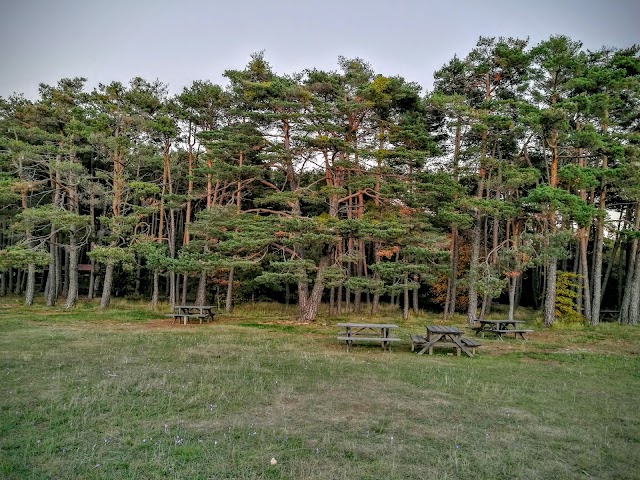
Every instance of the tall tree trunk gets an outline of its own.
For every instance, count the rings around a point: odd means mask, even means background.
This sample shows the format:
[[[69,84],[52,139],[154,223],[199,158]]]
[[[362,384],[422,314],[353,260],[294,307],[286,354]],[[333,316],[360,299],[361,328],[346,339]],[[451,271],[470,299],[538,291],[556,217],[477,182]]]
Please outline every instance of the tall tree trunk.
[[[409,314],[409,293],[408,274],[405,272],[403,282],[403,311],[402,318],[407,321]]]
[[[49,261],[47,285],[46,294],[47,306],[54,306],[57,298],[57,283],[56,276],[57,271],[56,262],[56,255],[57,247],[56,245],[57,235],[53,226],[50,238],[49,252],[50,256]]]
[[[105,270],[104,281],[102,295],[100,304],[100,308],[106,308],[110,304],[112,285],[113,281],[114,267],[114,263],[107,263]]]
[[[182,295],[181,301],[182,305],[186,305],[187,303],[188,283],[188,274],[184,273],[186,274],[183,274]]]
[[[228,313],[232,311],[233,305],[233,292],[234,270],[234,266],[229,267],[228,281],[226,297],[225,311]]]
[[[556,288],[557,282],[557,258],[552,256],[548,261],[546,276],[546,286],[544,306],[544,324],[548,326],[552,325],[555,319]]]
[[[470,262],[468,281],[468,296],[467,323],[472,326],[477,320],[478,307],[477,288],[479,259],[481,228],[481,219],[478,214],[472,229],[472,244]]]
[[[154,268],[153,273],[153,280],[152,295],[151,302],[153,310],[157,310],[158,305],[159,301],[159,270]]]
[[[305,305],[299,311],[299,322],[313,322],[317,317],[318,312],[324,288],[324,274],[331,261],[332,255],[326,255],[320,260],[313,288]]]
[[[329,315],[332,316],[335,314],[335,292],[336,288],[331,286],[330,290],[329,299]]]
[[[584,307],[584,314],[588,321],[593,324],[594,321],[592,316],[590,288],[587,253],[589,231],[588,227],[579,229],[580,243],[580,254],[582,287],[583,285],[582,295]]]
[[[78,262],[79,250],[77,244],[76,231],[75,227],[71,227],[69,231],[69,259],[67,276],[68,278],[68,288],[66,300],[64,308],[68,309],[74,307],[77,300],[79,283],[78,272]]]
[[[196,299],[195,304],[201,306],[205,304],[206,300],[206,294],[207,274],[204,270],[200,274],[197,291]]]
[[[32,305],[34,300],[35,290],[35,280],[36,268],[35,264],[30,263],[27,268],[27,281],[25,299],[25,305]]]
[[[509,303],[508,320],[512,321],[514,320],[514,316],[516,300],[516,289],[518,277],[512,276],[508,278],[508,289]]]
[[[95,282],[95,269],[96,265],[95,261],[92,257],[90,260],[91,270],[90,269],[89,285],[89,290],[86,298],[90,300],[94,298]]]
[[[454,226],[451,233],[452,234],[450,260],[450,272],[447,284],[447,293],[445,303],[444,315],[445,319],[449,316],[455,313],[457,298],[457,283],[459,251],[459,240],[458,229]]]
[[[627,319],[626,323],[633,325],[637,325],[640,320],[639,315],[640,317],[640,251],[636,255],[634,273],[634,279],[632,284]]]

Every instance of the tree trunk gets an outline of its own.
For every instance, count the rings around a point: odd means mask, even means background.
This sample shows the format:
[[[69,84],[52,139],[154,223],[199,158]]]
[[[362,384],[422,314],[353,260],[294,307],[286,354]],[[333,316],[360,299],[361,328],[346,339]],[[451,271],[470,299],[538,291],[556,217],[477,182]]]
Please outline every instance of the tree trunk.
[[[181,301],[182,305],[186,305],[187,303],[188,283],[188,274],[184,273],[186,274],[183,274],[182,297]]]
[[[329,316],[333,316],[335,312],[335,287],[331,287],[330,289],[329,302]]]
[[[324,273],[326,269],[330,264],[331,256],[327,254],[327,256],[322,257],[319,264],[313,288],[304,307],[299,310],[299,322],[314,322],[317,316],[324,288]]]
[[[634,278],[631,290],[627,321],[626,323],[633,325],[637,325],[639,323],[640,309],[640,251],[636,255],[635,265],[634,272],[635,270]]]
[[[28,266],[27,281],[25,299],[25,305],[32,305],[34,300],[35,290],[35,277],[36,269],[35,264],[29,264]]]
[[[46,296],[47,302],[47,306],[54,306],[57,298],[57,285],[56,274],[57,270],[56,265],[56,234],[53,226],[50,241],[50,255],[48,271],[47,288]]]
[[[408,278],[408,274],[404,274],[403,296],[403,311],[402,318],[407,321],[409,314],[409,291]]]
[[[229,268],[228,281],[226,297],[225,312],[230,313],[233,307],[233,291],[234,271],[234,267],[232,266]]]
[[[91,267],[89,282],[89,290],[86,298],[90,300],[94,298],[95,280],[95,268],[96,264],[94,259],[92,257],[90,261]]]
[[[114,270],[114,266],[111,262],[106,265],[105,271],[103,287],[102,295],[100,304],[100,308],[105,308],[109,305],[111,297],[111,291],[112,287]]]
[[[64,255],[64,272],[62,286],[61,295],[66,298],[68,294],[70,287],[70,252],[66,247],[61,249]]]
[[[551,326],[555,319],[556,288],[557,278],[557,258],[552,256],[549,260],[546,275],[546,285],[544,309],[544,324],[547,326]]]
[[[459,246],[458,231],[457,227],[452,227],[451,235],[452,237],[451,243],[450,264],[450,272],[447,283],[447,291],[445,301],[444,315],[445,321],[448,316],[455,314],[457,296],[457,270]]]
[[[153,310],[157,310],[159,299],[159,270],[154,268],[153,273],[153,280],[152,295],[151,302]]]
[[[79,280],[78,275],[78,262],[79,250],[77,244],[76,233],[75,228],[71,227],[69,231],[69,249],[68,258],[69,258],[67,275],[68,281],[68,287],[66,301],[64,305],[66,309],[72,308],[76,304],[78,293]]]
[[[516,300],[516,289],[518,277],[514,276],[508,278],[508,287],[509,305],[508,320],[512,321],[514,320],[514,316]]]
[[[467,325],[473,325],[477,320],[477,312],[478,306],[477,291],[477,287],[479,259],[481,228],[481,220],[479,216],[475,221],[472,231],[472,245],[470,261],[469,275],[467,319]]]
[[[200,274],[197,291],[196,299],[195,304],[200,306],[205,305],[206,301],[206,294],[207,274],[204,270]]]
[[[582,284],[583,288],[582,292],[582,296],[584,307],[584,314],[588,321],[593,324],[594,320],[592,316],[591,301],[590,286],[587,254],[589,230],[588,227],[580,228],[580,258],[582,273],[581,271]],[[598,283],[601,281],[598,278]],[[596,319],[595,323],[597,323]]]

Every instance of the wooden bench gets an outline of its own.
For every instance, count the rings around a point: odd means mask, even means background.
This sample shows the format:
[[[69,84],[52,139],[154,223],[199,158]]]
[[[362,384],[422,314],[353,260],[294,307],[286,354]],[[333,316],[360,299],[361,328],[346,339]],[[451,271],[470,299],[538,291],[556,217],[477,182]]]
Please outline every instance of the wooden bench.
[[[527,329],[502,329],[498,330],[493,330],[500,339],[504,334],[508,334],[513,333],[515,339],[519,335],[524,340],[528,340],[525,336],[526,333],[530,333],[534,331],[533,330]]]
[[[410,336],[411,340],[411,352],[415,351],[415,347],[418,346],[424,345],[427,343],[426,338],[422,335],[415,334],[411,334]]]
[[[482,345],[478,342],[472,339],[466,338],[462,338],[461,341],[465,346],[469,347],[474,355],[475,355],[476,351],[476,348],[481,346]]]
[[[184,324],[186,325],[189,318],[195,318],[199,319],[199,322],[201,325],[204,318],[209,318],[209,315],[205,314],[184,314],[174,313],[172,314],[166,314],[165,316],[169,317],[173,317],[173,324],[177,321],[183,320]]]
[[[390,337],[368,337],[355,335],[349,336],[345,336],[339,335],[337,338],[338,341],[346,341],[347,345],[347,351],[351,351],[350,350],[351,343],[363,341],[364,342],[373,342],[380,343],[383,347],[387,344],[391,342],[397,342],[401,340],[400,338]]]

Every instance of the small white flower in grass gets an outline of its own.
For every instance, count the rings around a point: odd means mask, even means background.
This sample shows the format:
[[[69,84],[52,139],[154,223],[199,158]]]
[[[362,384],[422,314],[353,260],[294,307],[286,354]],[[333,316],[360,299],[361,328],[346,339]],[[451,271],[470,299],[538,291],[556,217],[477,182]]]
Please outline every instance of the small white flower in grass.
[[[37,440],[36,443],[38,445],[40,445],[41,441],[42,440]]]
[[[272,457],[271,461],[270,459],[270,464],[272,465],[276,465],[278,463],[276,459]]]

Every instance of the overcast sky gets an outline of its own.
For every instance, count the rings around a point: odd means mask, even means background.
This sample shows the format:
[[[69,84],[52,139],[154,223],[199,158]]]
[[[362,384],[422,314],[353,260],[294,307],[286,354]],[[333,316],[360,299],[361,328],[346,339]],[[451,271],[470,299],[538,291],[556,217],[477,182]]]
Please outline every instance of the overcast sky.
[[[194,80],[208,80],[224,84],[223,70],[244,68],[253,52],[265,50],[267,59],[277,73],[286,74],[313,67],[335,71],[338,56],[359,57],[369,62],[377,73],[401,76],[430,89],[433,73],[457,54],[463,58],[475,44],[480,35],[529,37],[532,45],[554,34],[565,34],[592,50],[607,46],[625,47],[640,43],[640,0],[305,0],[0,0],[0,97],[17,92],[35,99],[39,83],[55,84],[62,77],[87,76],[89,88],[115,80],[126,82],[136,76],[169,84],[170,92],[177,93]]]

